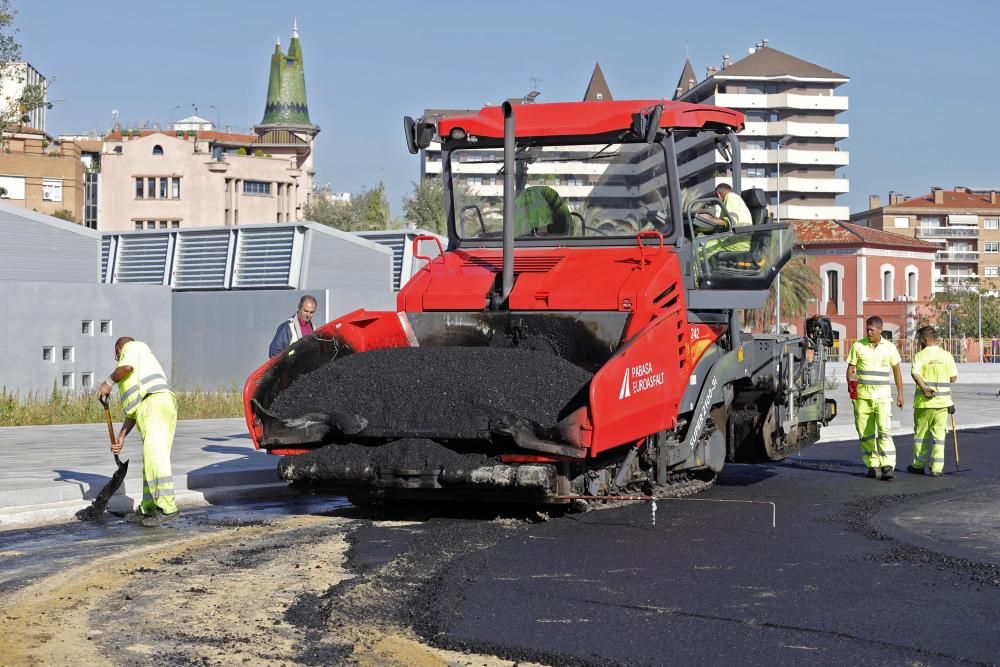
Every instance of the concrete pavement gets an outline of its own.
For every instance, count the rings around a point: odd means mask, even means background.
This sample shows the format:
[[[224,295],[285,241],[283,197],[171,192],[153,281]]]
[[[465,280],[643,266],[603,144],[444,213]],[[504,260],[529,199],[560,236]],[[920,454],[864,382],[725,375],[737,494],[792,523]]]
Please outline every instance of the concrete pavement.
[[[86,507],[108,481],[115,468],[105,423],[91,424],[0,428],[0,531],[30,525],[69,520],[77,510]],[[242,418],[178,421],[172,455],[173,475],[178,504],[182,507],[237,499],[287,493],[288,485],[276,476],[277,458],[254,449]],[[142,496],[142,469],[141,440],[136,430],[127,438],[121,459],[130,459],[129,470],[125,483],[108,505],[111,511],[128,511]]]

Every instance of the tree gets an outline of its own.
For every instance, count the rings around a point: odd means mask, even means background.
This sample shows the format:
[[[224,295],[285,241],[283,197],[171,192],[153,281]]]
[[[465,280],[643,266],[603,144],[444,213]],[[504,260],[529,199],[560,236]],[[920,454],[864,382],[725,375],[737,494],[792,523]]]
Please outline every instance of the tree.
[[[42,85],[26,85],[18,97],[7,100],[0,99],[0,149],[6,144],[6,132],[18,129],[28,122],[31,111],[44,107],[51,110],[52,104],[45,99],[46,90]],[[16,12],[9,0],[0,0],[0,81],[12,81],[17,85],[24,84],[24,74],[15,64],[21,60],[21,45],[15,40],[16,29],[11,28]]]
[[[821,288],[821,279],[818,273],[806,264],[805,258],[794,257],[781,269],[781,318],[783,322],[805,318],[809,302],[816,297]],[[743,310],[743,324],[755,329],[766,330],[774,326],[775,297],[776,285],[772,282],[765,304],[760,310]]]
[[[443,184],[440,178],[427,178],[420,183],[413,182],[413,193],[403,200],[404,218],[410,226],[443,235],[447,235],[447,223],[445,211],[445,196]],[[453,180],[452,185],[455,208],[455,214],[459,215],[462,208],[477,201],[476,197],[465,182]]]
[[[350,203],[338,204],[323,192],[318,193],[311,204],[306,207],[304,214],[306,219],[349,232],[392,229],[397,226],[396,221],[392,218],[385,192],[383,183],[379,182],[374,188],[365,188],[351,199]]]
[[[931,324],[937,328],[941,337],[949,336],[949,310],[951,310],[951,334],[952,338],[979,337],[979,313],[980,299],[978,291],[980,287],[973,278],[967,283],[957,286],[950,285],[946,290],[935,295],[927,311],[921,319],[921,325]],[[983,292],[982,301],[982,334],[984,338],[1000,337],[1000,297]]]

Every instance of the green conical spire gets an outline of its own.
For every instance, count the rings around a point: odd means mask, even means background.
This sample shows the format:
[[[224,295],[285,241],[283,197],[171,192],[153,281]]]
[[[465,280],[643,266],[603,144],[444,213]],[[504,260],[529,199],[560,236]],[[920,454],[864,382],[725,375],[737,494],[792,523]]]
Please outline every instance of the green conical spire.
[[[309,118],[306,94],[303,60],[296,21],[293,27],[292,37],[287,55],[282,53],[279,40],[271,59],[271,66],[265,112],[261,125],[278,125],[313,126]]]

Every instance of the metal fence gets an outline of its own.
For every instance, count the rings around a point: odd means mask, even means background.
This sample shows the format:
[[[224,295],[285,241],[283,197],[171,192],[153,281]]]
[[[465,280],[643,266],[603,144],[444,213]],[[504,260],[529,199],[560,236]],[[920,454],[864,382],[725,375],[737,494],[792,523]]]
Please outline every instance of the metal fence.
[[[953,338],[951,339],[939,339],[938,344],[950,352],[958,363],[1000,363],[1000,338]],[[891,342],[896,345],[903,362],[910,362],[919,348],[916,341],[912,339],[898,339]],[[847,354],[857,339],[835,339],[831,358],[835,360],[846,361]]]

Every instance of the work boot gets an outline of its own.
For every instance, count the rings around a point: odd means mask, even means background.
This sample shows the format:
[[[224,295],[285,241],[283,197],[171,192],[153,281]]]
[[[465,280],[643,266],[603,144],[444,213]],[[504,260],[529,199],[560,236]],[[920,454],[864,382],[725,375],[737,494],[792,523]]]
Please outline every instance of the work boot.
[[[893,480],[894,476],[894,471],[893,467],[889,466],[883,466],[881,469],[881,479],[885,481]]]
[[[138,510],[126,512],[124,518],[127,522],[135,524],[141,524],[144,519],[149,516]]]
[[[176,519],[179,512],[174,512],[170,514],[164,514],[158,511],[154,515],[148,516],[141,521],[141,525],[145,527],[161,527]]]
[[[923,475],[925,474],[925,469],[921,467],[919,468],[912,465],[908,465],[906,469],[907,472],[912,474]]]
[[[878,471],[875,467],[871,467],[867,469],[866,477],[868,478],[877,479],[878,475]]]

